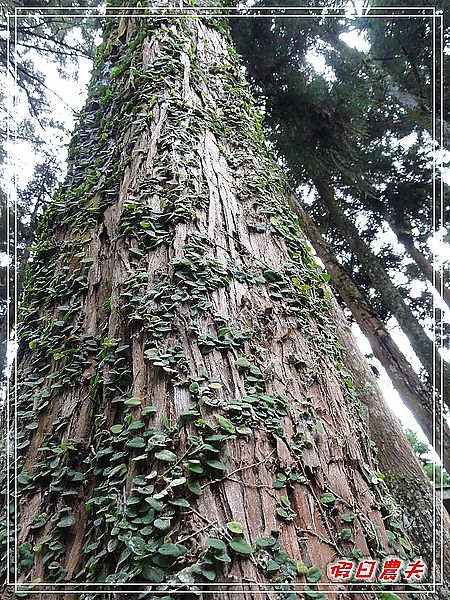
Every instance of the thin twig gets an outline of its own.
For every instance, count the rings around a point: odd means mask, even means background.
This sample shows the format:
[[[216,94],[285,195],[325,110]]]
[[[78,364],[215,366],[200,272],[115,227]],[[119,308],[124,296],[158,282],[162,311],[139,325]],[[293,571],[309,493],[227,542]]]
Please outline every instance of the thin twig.
[[[180,544],[190,539],[200,533],[204,531],[217,524],[217,520],[214,520],[216,521],[210,523],[202,528],[195,531],[191,534],[180,539],[175,543]]]
[[[314,531],[315,530],[305,529],[300,529],[296,527],[296,531],[297,533],[306,534],[304,533],[311,535],[315,537],[324,543],[334,548],[334,549],[338,555],[339,556],[343,556],[342,552],[340,550],[336,544],[336,543],[323,537],[319,534]]]
[[[210,485],[229,479],[230,476],[242,471],[249,469],[253,467],[258,466],[268,461],[275,451],[274,448],[271,453],[265,458],[260,461],[238,468],[232,471],[228,474],[221,478],[210,481],[206,483],[202,486],[202,489]],[[238,482],[241,483],[243,482]]]

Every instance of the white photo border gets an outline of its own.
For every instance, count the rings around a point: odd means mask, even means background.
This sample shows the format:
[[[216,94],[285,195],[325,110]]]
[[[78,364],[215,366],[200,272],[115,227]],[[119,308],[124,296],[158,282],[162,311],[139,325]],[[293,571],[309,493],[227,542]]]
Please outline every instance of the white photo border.
[[[167,9],[163,7],[108,7],[106,15],[101,7],[48,7],[34,6],[14,8],[14,14],[7,14],[7,55],[9,59],[11,46],[10,35],[12,21],[14,34],[14,82],[13,119],[8,112],[7,125],[7,140],[17,144],[17,116],[18,96],[17,69],[18,19],[31,11],[47,11],[45,17],[57,16],[76,17],[85,16],[109,18],[140,16],[150,18],[198,16],[213,18],[232,16],[238,18],[306,18],[342,18],[348,15],[345,8],[325,7],[300,7],[296,6],[247,8],[229,7],[184,7],[180,1],[180,6]],[[149,591],[159,594],[171,590],[153,589],[168,587],[165,583],[157,584],[148,582],[134,583],[111,583],[41,582],[21,583],[17,582],[17,569],[14,573],[14,582],[10,578],[11,557],[9,551],[11,541],[9,500],[11,495],[10,476],[10,461],[14,459],[14,534],[18,531],[17,520],[18,513],[17,448],[15,443],[12,455],[10,433],[12,424],[15,442],[18,429],[17,416],[17,389],[14,385],[14,398],[15,414],[14,423],[10,424],[10,375],[7,379],[7,548],[7,585],[13,585],[15,591],[28,591],[34,594],[54,594],[61,593],[72,594],[113,593],[115,586],[140,587],[148,590],[119,590],[123,595]],[[443,32],[443,14],[433,6],[404,6],[388,7],[379,6],[364,9],[364,14],[354,14],[359,18],[425,18],[432,19],[432,59],[433,63],[432,90],[432,136],[435,141],[438,132],[441,149],[443,147],[444,133],[443,109],[444,105],[443,82],[444,43]],[[437,586],[443,585],[443,540],[444,508],[440,506],[440,581],[436,582],[436,524],[437,502],[436,471],[433,463],[434,492],[433,497],[433,582],[413,585],[418,591],[435,593]],[[210,583],[176,584],[178,589],[181,585],[200,587],[207,586],[209,592],[238,594],[249,591],[253,594],[272,593],[283,583],[241,583]],[[434,144],[433,153],[432,213],[432,233],[438,232],[444,226],[443,178],[436,179],[437,168],[442,166],[442,153],[438,156]],[[17,166],[13,163],[13,182],[12,191],[8,190],[7,207],[13,207],[14,219],[14,254],[10,257],[14,266],[14,284],[15,298],[13,326],[16,327],[18,306],[17,255],[18,230],[17,223]],[[436,360],[440,362],[440,389],[443,397],[443,359],[433,343],[433,415],[433,446],[436,440]],[[322,591],[333,594],[342,593],[343,589],[337,582],[310,584],[306,583],[285,583],[294,591],[300,591],[311,584],[314,591]],[[439,70],[440,76],[439,97],[440,113],[439,124],[436,119],[436,51],[437,39],[439,47]],[[379,590],[352,590],[353,585],[361,586],[361,582],[344,586],[354,594],[378,594]],[[7,246],[9,252],[11,242],[9,209],[6,212]],[[433,294],[433,336],[435,340],[437,331],[435,298]],[[435,269],[435,251],[433,250],[433,280],[438,272],[443,282],[443,266]],[[14,565],[18,564],[18,539],[14,536]],[[6,291],[10,299],[10,265],[8,261]],[[85,589],[63,590],[67,585],[76,588],[80,586],[105,589]],[[441,198],[440,211],[437,216],[436,201],[438,189]],[[441,408],[439,431],[443,432],[444,412]],[[443,323],[441,319],[440,328],[441,349],[443,349]],[[7,332],[11,330],[10,314],[7,310]],[[392,592],[405,595],[410,592],[388,588]],[[17,381],[17,361],[14,361],[14,381]],[[176,589],[177,594],[188,594],[192,591]],[[239,591],[229,590],[235,586],[243,586]],[[50,590],[37,590],[42,586],[50,586]],[[8,166],[12,164],[11,156],[8,150]],[[273,588],[260,590],[260,585]],[[442,464],[443,454],[442,443],[440,457]],[[225,593],[220,591],[220,587],[228,588]],[[338,588],[335,592],[324,588]],[[304,14],[308,11],[317,11],[313,14]],[[397,585],[395,581],[384,586]],[[426,585],[432,589],[419,589]],[[442,495],[443,484],[441,480],[440,488]],[[374,586],[376,582],[364,584]],[[8,339],[8,351],[11,343]],[[398,10],[402,13],[392,12]]]

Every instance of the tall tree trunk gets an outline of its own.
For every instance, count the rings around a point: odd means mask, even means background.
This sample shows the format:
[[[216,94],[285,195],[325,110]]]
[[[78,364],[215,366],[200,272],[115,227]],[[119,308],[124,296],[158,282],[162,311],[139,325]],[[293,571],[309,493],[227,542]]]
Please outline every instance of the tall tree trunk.
[[[302,208],[296,199],[292,199],[292,206],[299,216],[302,229],[308,237],[325,265],[340,296],[353,315],[361,330],[368,339],[376,357],[386,370],[391,380],[407,407],[411,410],[429,441],[433,445],[438,455],[443,456],[444,466],[450,473],[450,433],[446,420],[441,430],[439,417],[442,412],[442,404],[438,401],[433,408],[433,392],[422,382],[394,341],[363,293],[340,264],[329,245],[311,219]]]
[[[404,214],[399,211],[390,211],[378,198],[377,190],[361,177],[356,176],[358,182],[362,184],[361,188],[365,190],[365,201],[372,210],[378,212],[387,222],[395,234],[398,240],[404,247],[410,256],[415,262],[425,278],[435,287],[441,297],[450,308],[450,290],[446,285],[438,270],[433,268],[433,266],[421,251],[418,249],[411,233],[411,226]]]
[[[342,367],[324,282],[301,238],[297,222],[288,210],[284,179],[264,144],[259,119],[221,19],[142,17],[110,17],[104,28],[105,41],[98,52],[88,99],[70,149],[68,178],[39,227],[32,270],[26,282],[19,337],[24,348],[18,376],[18,561],[19,581],[37,586],[59,600],[71,598],[70,591],[91,584],[95,598],[108,598],[108,584],[120,583],[120,590],[148,591],[157,584],[159,592],[202,588],[205,598],[246,598],[253,589],[275,584],[289,596],[290,582],[327,581],[327,563],[353,552],[380,557],[395,551],[402,532],[391,536],[392,500],[377,475],[370,444],[347,371]],[[332,587],[340,599],[350,598],[346,583]],[[342,515],[351,513],[351,524],[343,526]],[[373,598],[364,587],[360,598]],[[114,598],[128,598],[117,590]]]
[[[408,338],[412,348],[432,381],[434,374],[436,387],[441,391],[448,388],[448,383],[450,379],[450,365],[442,360],[437,350],[419,322],[406,304],[401,294],[392,282],[390,277],[366,243],[361,238],[355,226],[347,217],[335,199],[333,192],[327,183],[314,176],[313,181],[321,199],[329,211],[331,217],[350,247],[362,264],[373,285],[380,295],[385,305],[395,318]]]
[[[412,237],[405,229],[395,225],[395,219],[389,219],[388,222],[393,229],[399,241],[417,264],[423,275],[430,281],[446,304],[450,307],[450,290],[446,285],[438,270],[433,268],[433,266],[424,255],[416,246]]]
[[[370,435],[377,447],[379,464],[394,498],[403,509],[403,524],[418,553],[430,564],[435,566],[436,581],[442,581],[442,585],[436,588],[435,597],[444,600],[450,597],[450,517],[439,500],[404,433],[401,425],[390,409],[368,364],[361,352],[356,347],[356,342],[341,312],[336,306],[334,320],[337,326],[337,336],[344,348],[345,363],[351,370],[358,394],[366,409],[366,419],[369,426]]]

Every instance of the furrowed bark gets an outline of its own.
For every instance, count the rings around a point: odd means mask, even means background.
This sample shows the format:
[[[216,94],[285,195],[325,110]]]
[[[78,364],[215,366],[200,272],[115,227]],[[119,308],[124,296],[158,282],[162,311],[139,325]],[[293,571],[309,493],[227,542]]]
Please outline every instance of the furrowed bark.
[[[373,285],[380,295],[385,305],[396,319],[407,337],[415,353],[432,381],[434,376],[435,384],[442,394],[443,401],[448,404],[443,392],[448,389],[448,384],[450,380],[450,367],[448,363],[441,359],[437,349],[433,347],[433,343],[427,335],[417,319],[406,304],[401,294],[392,283],[391,279],[369,247],[360,237],[355,226],[350,221],[343,212],[334,197],[333,193],[328,184],[314,177],[313,182],[320,195],[321,199],[329,210],[331,217],[348,243],[351,249],[362,263]]]
[[[340,264],[326,241],[311,219],[296,200],[292,200],[292,205],[299,216],[302,228],[324,263],[340,296],[353,315],[361,330],[368,339],[374,354],[386,370],[394,386],[407,406],[413,413],[429,442],[443,459],[444,466],[448,471],[450,467],[450,433],[446,420],[442,429],[440,417],[442,410],[442,405],[437,398],[434,406],[432,392],[420,379],[394,341],[384,325],[359,288]]]
[[[402,533],[388,534],[391,521],[400,515],[377,473],[370,442],[334,332],[326,284],[302,238],[297,220],[287,209],[286,181],[264,144],[259,118],[222,19],[186,17],[117,16],[110,10],[87,101],[70,148],[68,177],[40,225],[21,313],[20,337],[22,350],[17,389],[19,499],[17,520],[19,581],[62,600],[78,592],[81,599],[127,598],[125,592],[136,591],[146,598],[181,597],[183,592],[207,598],[246,598],[256,588],[264,599],[273,597],[292,598],[294,583],[319,589],[327,581],[327,564],[342,556],[414,555],[401,544]],[[323,597],[351,598],[348,583],[324,588]],[[351,521],[343,536],[342,515]],[[364,586],[360,598],[373,598]],[[80,592],[88,584],[92,593]]]

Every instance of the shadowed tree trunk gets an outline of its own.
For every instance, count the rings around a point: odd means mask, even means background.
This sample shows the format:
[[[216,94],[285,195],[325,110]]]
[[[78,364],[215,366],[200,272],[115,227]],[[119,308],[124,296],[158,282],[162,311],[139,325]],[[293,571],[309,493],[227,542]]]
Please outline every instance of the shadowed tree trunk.
[[[255,588],[267,599],[275,588],[291,599],[292,582],[313,587],[327,581],[327,564],[344,556],[383,556],[394,552],[403,533],[389,523],[399,517],[377,471],[350,377],[341,360],[325,282],[302,238],[295,217],[288,211],[285,181],[265,147],[258,117],[222,20],[184,17],[141,18],[136,11],[134,18],[112,17],[107,20],[86,104],[70,148],[68,177],[39,226],[32,267],[25,283],[19,335],[23,351],[17,380],[19,497],[17,523],[19,581],[64,600],[77,588],[81,598],[108,598],[108,584],[119,583],[121,591],[140,591],[155,599],[156,590],[176,599],[178,590],[202,591],[204,598],[246,598]],[[348,583],[332,587],[338,599],[350,598]],[[92,594],[80,592],[90,583]],[[373,598],[362,590],[361,600]],[[119,590],[113,597],[128,597]]]
[[[343,212],[335,198],[333,192],[327,183],[313,177],[313,182],[330,214],[332,219],[363,266],[374,287],[379,293],[385,305],[398,322],[407,337],[414,351],[430,378],[441,391],[447,388],[450,377],[450,365],[441,359],[437,350],[417,319],[406,304],[401,294],[392,282],[390,277],[366,243],[361,239],[355,226]]]
[[[338,307],[336,305],[334,319],[337,326],[337,334],[340,341],[345,348],[344,357],[346,364],[351,370],[358,394],[366,409],[365,413],[371,437],[376,444],[380,469],[386,477],[386,481],[393,496],[399,505],[403,507],[402,523],[417,551],[430,565],[434,565],[436,581],[442,581],[442,585],[437,587],[434,593],[436,598],[446,600],[450,593],[450,519],[405,436],[399,421],[391,411],[367,362],[362,354],[356,347],[356,342]]]
[[[302,229],[308,237],[325,265],[339,294],[351,312],[361,330],[368,339],[370,343],[374,354],[386,370],[391,380],[407,407],[411,410],[428,439],[430,444],[434,446],[438,455],[443,456],[445,469],[450,470],[450,433],[446,420],[441,432],[440,419],[442,405],[438,400],[433,407],[433,396],[431,391],[420,379],[394,341],[384,325],[361,291],[338,261],[328,244],[310,218],[297,201],[293,199],[292,206],[299,216]]]

